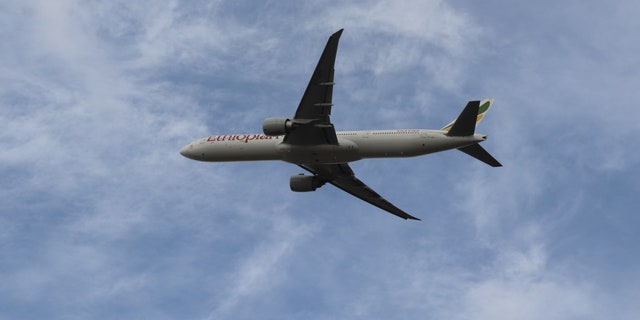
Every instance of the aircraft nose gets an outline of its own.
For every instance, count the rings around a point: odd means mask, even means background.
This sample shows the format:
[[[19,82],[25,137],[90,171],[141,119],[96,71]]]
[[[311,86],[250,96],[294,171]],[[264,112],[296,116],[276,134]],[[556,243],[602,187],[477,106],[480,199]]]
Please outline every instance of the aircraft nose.
[[[191,159],[195,158],[194,157],[193,149],[194,149],[193,143],[191,143],[185,146],[180,150],[180,154],[185,157]]]

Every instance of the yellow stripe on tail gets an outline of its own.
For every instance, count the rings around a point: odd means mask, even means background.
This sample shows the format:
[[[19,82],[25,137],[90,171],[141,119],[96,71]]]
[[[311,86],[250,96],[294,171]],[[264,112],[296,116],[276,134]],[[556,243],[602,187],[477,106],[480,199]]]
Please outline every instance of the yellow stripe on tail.
[[[480,105],[477,117],[476,124],[477,125],[484,117],[484,116],[489,109],[493,103],[495,99],[485,99],[480,102]],[[453,120],[448,124],[440,130],[446,131],[448,132],[451,128],[455,122],[457,120]]]

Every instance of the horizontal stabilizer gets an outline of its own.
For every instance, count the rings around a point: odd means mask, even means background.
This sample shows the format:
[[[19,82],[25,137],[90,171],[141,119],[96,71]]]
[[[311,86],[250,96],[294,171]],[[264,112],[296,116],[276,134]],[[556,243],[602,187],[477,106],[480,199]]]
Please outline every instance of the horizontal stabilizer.
[[[502,165],[491,155],[482,147],[477,143],[472,145],[464,147],[457,149],[485,163],[493,167],[501,167]]]
[[[451,127],[447,135],[452,136],[470,136],[474,134],[479,109],[480,105],[480,101],[469,101],[467,105],[455,121]]]

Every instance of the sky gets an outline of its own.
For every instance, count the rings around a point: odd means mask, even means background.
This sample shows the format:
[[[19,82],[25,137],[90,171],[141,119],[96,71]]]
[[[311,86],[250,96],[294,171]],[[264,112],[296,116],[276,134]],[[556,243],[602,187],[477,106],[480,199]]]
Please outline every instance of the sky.
[[[0,319],[628,319],[640,319],[640,246],[638,206],[640,155],[635,148],[640,131],[638,38],[640,5],[637,1],[470,1],[466,0],[346,1],[75,1],[3,0],[0,9]],[[414,128],[438,129],[456,117],[469,100],[496,98],[496,102],[476,131],[490,136],[483,144],[505,167],[494,169],[460,152],[450,151],[416,158],[362,160],[351,164],[358,177],[394,204],[423,221],[401,220],[328,185],[312,193],[290,192],[288,178],[302,170],[284,162],[202,163],[181,157],[178,151],[191,141],[208,135],[260,132],[263,118],[292,116],[329,35],[344,27],[338,50],[332,120],[338,130]]]

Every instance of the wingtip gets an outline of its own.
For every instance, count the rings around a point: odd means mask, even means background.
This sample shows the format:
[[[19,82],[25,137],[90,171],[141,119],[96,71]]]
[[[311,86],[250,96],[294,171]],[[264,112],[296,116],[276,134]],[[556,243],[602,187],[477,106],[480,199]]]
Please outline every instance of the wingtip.
[[[401,216],[403,219],[408,220],[413,220],[422,221],[421,219],[406,213],[404,214],[406,215]]]

